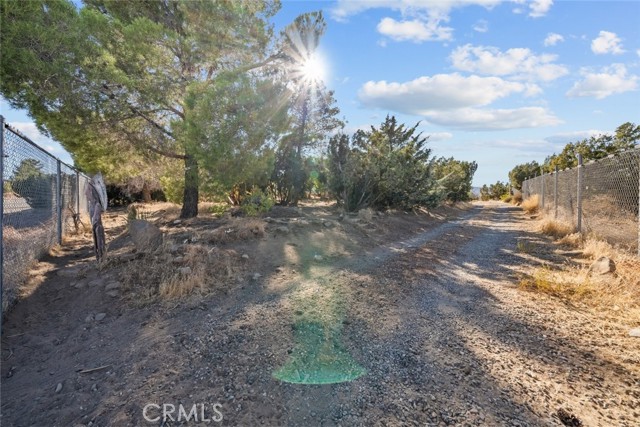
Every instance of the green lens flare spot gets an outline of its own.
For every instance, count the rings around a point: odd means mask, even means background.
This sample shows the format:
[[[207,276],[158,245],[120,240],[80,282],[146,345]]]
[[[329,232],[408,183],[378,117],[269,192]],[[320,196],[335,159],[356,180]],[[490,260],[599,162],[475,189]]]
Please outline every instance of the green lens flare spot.
[[[297,343],[289,359],[285,365],[273,373],[274,378],[286,382],[300,384],[329,384],[345,382],[354,380],[365,374],[366,370],[354,360],[340,342],[340,329],[331,328],[316,321],[299,321],[294,326],[294,337]]]

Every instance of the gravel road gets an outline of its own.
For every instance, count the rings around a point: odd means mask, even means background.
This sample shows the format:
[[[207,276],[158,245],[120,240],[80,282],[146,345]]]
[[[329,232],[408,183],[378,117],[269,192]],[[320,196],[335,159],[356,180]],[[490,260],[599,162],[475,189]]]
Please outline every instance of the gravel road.
[[[478,203],[449,221],[437,220],[403,239],[386,237],[381,245],[368,245],[339,258],[309,254],[310,261],[277,267],[274,273],[244,282],[228,292],[173,305],[135,307],[102,294],[92,282],[108,283],[110,274],[87,269],[86,276],[70,282],[64,266],[29,299],[15,308],[3,329],[2,425],[137,426],[162,425],[144,420],[143,409],[147,404],[203,405],[221,404],[222,425],[365,426],[635,426],[640,425],[640,340],[627,336],[629,325],[585,307],[578,307],[548,296],[518,290],[518,276],[540,265],[563,262],[553,251],[519,252],[518,241],[551,249],[552,243],[535,233],[519,209],[502,203]],[[350,359],[358,366],[354,381],[322,385],[294,384],[276,379],[275,374],[317,343],[330,345],[320,357]],[[288,243],[282,252],[298,254],[312,241],[299,240],[295,247]],[[325,226],[303,237],[327,238]],[[310,325],[309,335],[300,337],[300,325]],[[194,425],[175,420],[162,426]],[[307,374],[303,369],[293,371],[302,378]]]

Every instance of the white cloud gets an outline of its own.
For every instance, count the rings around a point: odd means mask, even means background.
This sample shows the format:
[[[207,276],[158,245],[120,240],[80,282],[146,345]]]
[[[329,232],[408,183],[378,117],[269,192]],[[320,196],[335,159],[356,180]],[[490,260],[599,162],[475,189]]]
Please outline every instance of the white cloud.
[[[582,131],[577,131],[558,133],[544,138],[546,141],[555,145],[559,145],[563,146],[571,142],[575,142],[595,136],[599,136],[605,134],[611,134],[611,132],[598,130],[580,130]]]
[[[430,133],[426,131],[425,130],[424,135],[429,135],[429,141],[432,142],[439,142],[449,140],[453,138],[453,134],[449,132],[440,132]]]
[[[591,45],[591,49],[594,53],[599,54],[605,54],[609,53],[616,54],[621,54],[626,51],[622,47],[621,40],[615,33],[607,31],[600,31],[598,37],[592,41]]]
[[[405,83],[379,81],[370,81],[363,85],[359,92],[359,98],[364,106],[403,113],[422,116],[431,123],[466,130],[497,130],[548,126],[560,123],[559,119],[542,107],[528,107],[513,109],[485,109],[479,108],[510,95],[520,93],[526,95],[535,90],[535,85],[507,81],[498,77],[462,76],[457,73],[421,77]]]
[[[478,21],[477,21],[473,28],[474,31],[482,33],[486,33],[487,32],[489,28],[488,21],[482,19]]]
[[[430,40],[451,40],[453,28],[439,26],[435,21],[429,21],[425,22],[417,19],[401,21],[397,21],[392,18],[386,17],[381,20],[377,27],[378,32],[383,35],[387,36],[396,41],[410,41],[418,43]]]
[[[9,125],[15,129],[34,142],[41,145],[49,143],[51,140],[40,132],[36,127],[35,123],[31,122],[13,122]]]
[[[452,109],[487,105],[496,100],[515,93],[524,93],[529,89],[527,85],[517,82],[509,82],[498,77],[462,76],[456,72],[452,74],[438,74],[431,77],[425,76],[403,83],[380,81],[376,82],[370,81],[364,84],[358,94],[360,100],[366,107],[387,109],[410,114],[421,115],[428,111],[438,109]]]
[[[529,16],[536,18],[540,17],[545,16],[553,4],[553,0],[534,0],[529,2],[529,6],[530,10]]]
[[[548,33],[548,34],[544,41],[544,46],[553,46],[557,44],[559,42],[563,42],[565,38],[561,35],[556,33]]]
[[[474,46],[468,44],[457,48],[451,53],[450,58],[454,67],[459,70],[490,75],[509,76],[522,79],[548,81],[554,80],[569,73],[565,66],[553,63],[557,59],[556,55],[549,54],[535,55],[529,48],[513,48],[503,52],[496,47]]]
[[[640,58],[640,49],[638,49],[637,51],[636,49],[636,53]]]
[[[401,13],[402,20],[397,20],[390,17],[383,18],[378,25],[378,31],[394,40],[420,42],[431,40],[445,41],[453,39],[453,28],[442,25],[449,22],[451,10],[474,5],[491,9],[506,0],[367,0],[338,0],[330,12],[333,19],[342,22],[346,21],[349,17],[370,9],[387,9]],[[530,9],[530,17],[544,16],[552,4],[552,0],[534,0],[528,4]],[[479,23],[473,28],[481,32],[486,31],[486,24]],[[517,3],[522,4],[526,0],[508,0]]]
[[[488,131],[553,126],[563,122],[543,107],[524,107],[513,109],[488,109],[464,108],[448,111],[437,110],[424,113],[424,117],[430,122],[443,126],[447,126],[460,129],[472,131]]]
[[[592,72],[587,69],[580,70],[584,79],[575,83],[573,87],[565,94],[570,97],[594,97],[597,99],[602,99],[612,95],[637,90],[639,77],[635,75],[628,75],[626,67],[622,64],[615,64],[606,67],[599,73]]]

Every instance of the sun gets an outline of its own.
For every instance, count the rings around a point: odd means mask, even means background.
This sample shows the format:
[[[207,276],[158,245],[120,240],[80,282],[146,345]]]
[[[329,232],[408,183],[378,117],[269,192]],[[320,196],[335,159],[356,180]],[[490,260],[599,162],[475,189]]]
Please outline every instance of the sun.
[[[299,73],[301,78],[305,84],[314,85],[322,84],[326,77],[326,63],[318,53],[314,53],[309,55],[300,62],[299,69]]]

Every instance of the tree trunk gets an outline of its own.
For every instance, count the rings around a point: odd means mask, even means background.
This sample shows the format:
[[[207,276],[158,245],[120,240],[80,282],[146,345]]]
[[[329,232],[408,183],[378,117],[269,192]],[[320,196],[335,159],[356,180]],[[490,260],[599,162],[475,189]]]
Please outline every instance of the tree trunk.
[[[151,192],[149,188],[149,186],[146,180],[143,182],[142,193],[143,202],[145,203],[149,203],[152,201]]]
[[[180,217],[184,219],[196,217],[198,213],[199,183],[198,161],[189,154],[185,160],[185,184],[184,189],[183,204]]]

